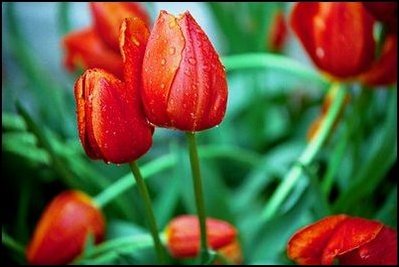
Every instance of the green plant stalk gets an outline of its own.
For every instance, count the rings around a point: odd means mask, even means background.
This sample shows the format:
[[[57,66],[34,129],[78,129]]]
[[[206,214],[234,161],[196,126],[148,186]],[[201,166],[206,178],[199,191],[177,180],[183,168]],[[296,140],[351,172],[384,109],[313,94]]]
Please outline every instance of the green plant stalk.
[[[227,71],[233,71],[239,69],[266,68],[281,71],[285,73],[290,73],[298,77],[309,80],[319,83],[324,86],[326,86],[330,83],[321,75],[316,71],[312,69],[304,67],[303,65],[296,61],[292,59],[282,55],[278,55],[269,53],[244,53],[246,54],[231,55],[222,57],[222,61]]]
[[[153,238],[158,258],[161,264],[165,264],[165,258],[164,251],[158,232],[157,225],[152,206],[148,190],[137,164],[133,160],[129,165],[138,186],[139,191],[143,200],[143,201],[147,215],[147,219],[150,227],[151,234]]]
[[[70,8],[70,3],[68,2],[60,2],[58,6],[58,12],[59,28],[60,34],[61,36],[65,35],[69,32],[71,31],[71,24],[69,16]]]
[[[296,162],[300,164],[294,164],[293,166],[284,178],[262,211],[261,217],[263,221],[269,221],[276,213],[296,183],[303,173],[303,166],[309,165],[322,147],[323,143],[325,142],[333,128],[334,123],[339,115],[340,110],[344,104],[346,93],[345,89],[341,83],[334,83],[329,90],[334,90],[338,87],[337,93],[330,108],[327,113],[325,119],[322,123],[319,130],[316,135],[307,146]]]
[[[205,206],[203,196],[202,184],[200,170],[197,148],[195,133],[193,132],[186,132],[186,135],[188,143],[188,148],[189,152],[194,189],[196,206],[200,229],[201,251],[200,256],[201,254],[201,263],[207,262],[209,257],[208,250],[207,236],[206,225],[206,217]]]
[[[21,244],[19,243],[11,237],[2,229],[2,244],[12,250],[19,254],[24,258],[25,258],[25,247]]]
[[[256,153],[232,146],[207,145],[198,147],[199,157],[204,159],[223,158],[229,159],[253,166],[258,164],[260,156]],[[102,208],[114,199],[136,184],[135,180],[131,178],[132,174],[129,173],[118,179],[118,180],[94,197],[94,201],[98,207]],[[156,159],[146,164],[141,167],[141,172],[145,180],[146,179],[162,171],[170,168],[176,164],[177,160],[174,154],[169,154]]]

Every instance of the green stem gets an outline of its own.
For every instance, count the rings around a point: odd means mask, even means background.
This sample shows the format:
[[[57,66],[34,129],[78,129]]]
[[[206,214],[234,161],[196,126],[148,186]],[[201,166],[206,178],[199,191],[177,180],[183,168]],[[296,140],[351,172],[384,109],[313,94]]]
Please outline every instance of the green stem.
[[[191,166],[193,181],[195,197],[199,223],[200,227],[201,245],[201,263],[207,262],[209,257],[208,252],[207,245],[206,218],[205,206],[203,196],[202,184],[200,170],[196,140],[194,132],[186,132],[186,136],[188,141],[188,146]]]
[[[63,36],[67,34],[67,33],[71,31],[71,25],[69,17],[70,5],[70,3],[68,2],[60,2],[58,6],[58,10],[59,26],[60,35]]]
[[[346,92],[345,88],[343,88],[342,84],[334,83],[329,90],[334,90],[338,87],[337,93],[334,99],[331,107],[328,111],[324,120],[320,127],[320,129],[317,134],[308,145],[297,161],[300,164],[295,164],[287,174],[270,199],[263,211],[261,216],[264,221],[270,220],[276,213],[289,193],[303,173],[303,168],[300,166],[306,166],[311,162],[322,147],[323,144],[329,135],[344,103]]]
[[[239,69],[267,68],[293,74],[298,77],[309,80],[318,82],[325,86],[327,86],[329,82],[321,75],[316,71],[312,69],[304,67],[303,65],[296,61],[283,55],[279,55],[267,53],[246,53],[244,54],[232,55],[223,57],[222,61],[225,66],[227,71],[233,71]]]
[[[164,252],[163,248],[158,232],[157,225],[152,206],[148,190],[137,164],[133,160],[129,165],[138,186],[139,191],[143,200],[145,208],[147,215],[147,219],[150,226],[150,230],[154,241],[155,246],[159,261],[164,264],[165,262]]]
[[[25,247],[19,243],[10,236],[3,230],[2,231],[2,244],[14,251],[21,255],[23,257],[25,257]]]
[[[200,158],[208,159],[219,158],[226,158],[252,166],[256,166],[259,162],[260,155],[251,151],[245,150],[241,148],[233,146],[208,145],[198,147]],[[120,178],[93,198],[98,207],[102,208],[114,199],[135,185],[137,183],[131,178],[132,174],[130,173]],[[142,166],[141,171],[144,178],[145,179],[162,171],[172,167],[176,164],[177,160],[174,154],[169,154],[156,159]]]

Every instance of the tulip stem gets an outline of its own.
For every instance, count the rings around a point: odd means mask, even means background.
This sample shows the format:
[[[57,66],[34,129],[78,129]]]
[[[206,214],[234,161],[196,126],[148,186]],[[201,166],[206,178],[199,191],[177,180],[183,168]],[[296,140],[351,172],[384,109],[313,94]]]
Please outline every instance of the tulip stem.
[[[201,259],[201,263],[204,263],[208,261],[209,255],[207,247],[206,217],[205,206],[203,196],[202,183],[200,171],[199,161],[196,141],[196,137],[194,132],[186,132],[186,137],[187,135],[189,153],[191,166],[196,204],[197,210],[200,229],[201,243],[201,253],[200,251]]]
[[[308,166],[322,147],[322,146],[328,137],[339,114],[341,109],[344,104],[346,95],[346,91],[340,83],[334,83],[330,88],[331,91],[338,87],[337,93],[330,108],[327,113],[325,119],[316,135],[308,145],[300,156],[296,162],[300,164],[294,164],[282,181],[271,197],[264,209],[261,216],[262,220],[267,221],[271,219],[276,213],[298,180],[302,175],[304,171],[303,166]]]
[[[137,165],[134,161],[129,164],[132,172],[138,186],[139,191],[143,200],[145,208],[147,214],[147,218],[150,228],[151,233],[154,243],[159,261],[163,264],[166,264],[165,260],[163,247],[159,236],[158,231],[157,225],[152,206],[148,190],[140,171],[139,167]]]

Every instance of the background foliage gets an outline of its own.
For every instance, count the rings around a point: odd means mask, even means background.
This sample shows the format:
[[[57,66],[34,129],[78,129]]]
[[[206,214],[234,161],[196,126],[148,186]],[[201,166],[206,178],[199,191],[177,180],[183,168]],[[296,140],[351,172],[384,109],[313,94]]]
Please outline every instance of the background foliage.
[[[380,220],[396,229],[397,223],[397,180],[394,175],[397,169],[397,89],[365,90],[357,84],[347,84],[350,101],[339,124],[312,163],[307,166],[277,213],[268,221],[261,216],[271,196],[307,145],[306,134],[308,127],[318,115],[328,85],[311,65],[302,60],[303,68],[295,73],[283,70],[291,68],[280,56],[277,64],[256,68],[234,67],[231,55],[251,53],[238,59],[243,66],[255,52],[269,52],[266,39],[272,16],[277,8],[282,8],[288,17],[290,6],[285,3],[213,3],[201,3],[217,29],[222,57],[228,71],[229,101],[225,119],[220,126],[198,134],[207,215],[233,223],[238,228],[246,264],[277,264],[290,263],[285,254],[285,246],[289,237],[300,227],[329,214],[344,213]],[[19,4],[3,3],[2,92],[2,164],[3,186],[2,252],[6,263],[26,263],[18,245],[26,245],[46,204],[60,192],[68,188],[80,189],[94,196],[118,180],[132,178],[127,166],[106,165],[102,162],[90,160],[85,154],[77,136],[72,86],[78,74],[67,74],[63,77],[51,76],[45,59],[38,56],[24,33],[21,22],[24,18],[18,12]],[[186,144],[183,133],[156,128],[152,149],[138,161],[149,187],[159,226],[163,229],[172,218],[179,214],[196,212],[194,202]],[[86,263],[149,263],[154,258],[137,189],[132,187],[104,207],[107,223],[106,245],[98,252],[89,244],[86,256],[81,259]],[[59,37],[74,28],[70,21],[70,5],[58,2],[56,18]],[[289,57],[304,53],[292,36],[282,53]],[[154,18],[158,10],[149,4],[149,9]],[[112,239],[133,236],[115,243]],[[35,34],[42,34],[40,27]]]

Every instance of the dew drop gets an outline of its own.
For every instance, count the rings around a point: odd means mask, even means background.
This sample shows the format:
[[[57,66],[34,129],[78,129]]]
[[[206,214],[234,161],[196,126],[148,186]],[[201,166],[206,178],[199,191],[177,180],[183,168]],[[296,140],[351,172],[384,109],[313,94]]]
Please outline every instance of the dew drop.
[[[140,44],[140,43],[137,38],[133,37],[131,39],[133,43],[137,46],[141,45]]]
[[[161,61],[161,65],[163,65],[163,67],[166,63],[166,59],[164,57]]]
[[[171,47],[169,50],[169,54],[172,55],[174,55],[176,51],[176,48],[175,47]]]
[[[165,84],[163,83],[160,85],[161,89],[164,89],[165,88]]]
[[[171,29],[175,27],[177,24],[175,20],[172,20],[169,24],[169,28],[171,28]]]
[[[188,59],[188,61],[190,64],[195,65],[197,62],[195,58],[191,57]]]

